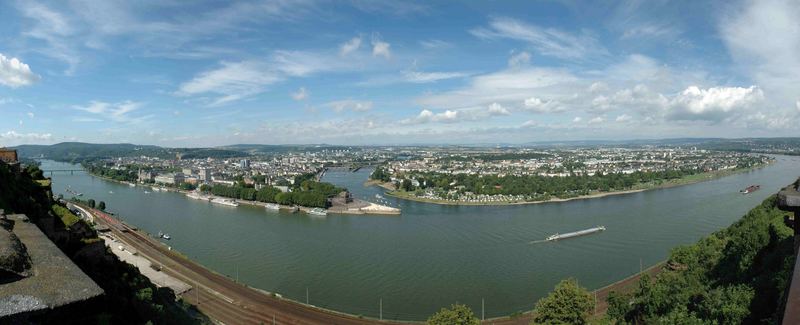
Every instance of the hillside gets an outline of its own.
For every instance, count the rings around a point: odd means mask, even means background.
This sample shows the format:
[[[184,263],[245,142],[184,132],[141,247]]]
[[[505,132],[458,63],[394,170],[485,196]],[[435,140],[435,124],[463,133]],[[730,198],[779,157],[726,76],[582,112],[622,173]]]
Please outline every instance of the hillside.
[[[665,270],[652,279],[644,277],[634,293],[622,295],[610,294],[608,315],[620,323],[647,324],[756,324],[780,324],[785,298],[794,263],[793,245],[793,230],[784,223],[785,212],[778,209],[776,196],[771,196],[732,225],[705,238],[695,244],[673,248]]]
[[[165,158],[181,157],[186,159],[195,158],[225,158],[249,156],[245,152],[234,150],[211,148],[167,148],[149,145],[119,144],[97,144],[74,142],[66,142],[50,145],[23,145],[12,148],[17,150],[21,158],[44,158],[66,162],[77,162],[85,160],[134,156],[147,156]]]
[[[89,304],[66,309],[59,309],[34,315],[24,323],[39,324],[141,324],[150,322],[156,324],[186,324],[209,323],[207,319],[175,296],[171,289],[156,287],[134,267],[120,260],[108,250],[93,228],[87,223],[73,214],[61,203],[53,200],[49,182],[41,182],[42,175],[36,166],[30,166],[18,173],[4,163],[0,163],[0,209],[4,209],[6,213],[20,213],[28,216],[50,240],[105,292],[105,296]],[[7,320],[0,319],[0,324],[5,324]]]

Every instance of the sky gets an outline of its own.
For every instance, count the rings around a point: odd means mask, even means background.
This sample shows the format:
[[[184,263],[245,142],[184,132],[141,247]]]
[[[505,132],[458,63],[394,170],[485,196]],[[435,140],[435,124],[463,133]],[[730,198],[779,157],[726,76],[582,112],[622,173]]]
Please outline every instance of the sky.
[[[386,1],[375,0],[159,1],[72,0],[50,1],[0,1],[0,146],[55,143],[67,141],[151,144],[176,147],[199,147],[235,144],[508,144],[550,141],[649,139],[687,137],[763,137],[800,136],[800,0],[718,1]]]

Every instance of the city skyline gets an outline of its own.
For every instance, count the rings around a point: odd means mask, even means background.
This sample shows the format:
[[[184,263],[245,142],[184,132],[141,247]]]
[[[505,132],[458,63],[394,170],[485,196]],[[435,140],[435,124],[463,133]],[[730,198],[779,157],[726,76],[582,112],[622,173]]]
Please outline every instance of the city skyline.
[[[412,144],[523,143],[549,141],[651,139],[685,137],[737,137],[790,136],[798,134],[791,127],[800,121],[800,97],[795,88],[800,81],[800,7],[789,0],[710,3],[629,2],[599,5],[579,2],[508,3],[501,8],[490,3],[474,3],[275,1],[223,3],[205,1],[191,6],[168,2],[123,3],[100,1],[41,2],[23,1],[0,4],[0,113],[0,146],[71,141],[112,143],[123,142],[179,147],[215,146],[239,143],[284,144],[317,143],[340,144]]]

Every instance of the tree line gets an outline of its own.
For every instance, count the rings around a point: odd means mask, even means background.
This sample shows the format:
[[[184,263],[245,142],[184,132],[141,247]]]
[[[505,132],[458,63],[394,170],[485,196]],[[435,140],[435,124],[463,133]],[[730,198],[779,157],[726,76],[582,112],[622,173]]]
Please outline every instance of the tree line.
[[[507,175],[502,177],[497,175],[460,174],[448,174],[432,172],[422,172],[414,174],[414,178],[419,182],[419,186],[414,186],[409,182],[399,182],[397,187],[407,191],[430,189],[445,191],[455,190],[462,194],[468,192],[485,195],[549,195],[563,198],[580,195],[584,195],[597,191],[605,192],[631,189],[636,185],[644,183],[659,182],[676,179],[703,172],[700,170],[687,168],[651,172],[637,171],[629,174],[621,173],[598,173],[591,176],[573,174],[563,177],[553,177],[537,175]],[[384,181],[388,178],[387,173],[382,169],[376,169],[372,177]]]
[[[258,190],[252,187],[248,187],[241,183],[231,186],[216,184],[212,186],[205,185],[201,187],[201,191],[224,197],[269,203],[276,203],[286,205],[296,205],[308,207],[319,207],[324,208],[328,206],[328,198],[333,196],[345,190],[329,183],[323,182],[318,182],[306,179],[297,186],[292,187],[292,192],[284,192],[272,186],[265,186]]]

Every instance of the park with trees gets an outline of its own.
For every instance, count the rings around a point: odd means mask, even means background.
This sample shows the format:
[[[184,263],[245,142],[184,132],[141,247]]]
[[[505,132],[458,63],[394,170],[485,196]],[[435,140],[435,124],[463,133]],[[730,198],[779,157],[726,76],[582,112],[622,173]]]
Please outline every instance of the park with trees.
[[[295,205],[307,207],[317,207],[324,208],[328,207],[328,199],[347,189],[338,187],[330,183],[315,181],[311,173],[311,177],[304,175],[296,177],[294,186],[292,186],[290,192],[284,192],[272,186],[267,185],[258,190],[246,184],[239,182],[232,186],[217,184],[210,186],[205,185],[200,188],[204,192],[219,196],[244,200],[264,202],[267,203],[276,203],[284,205]]]

